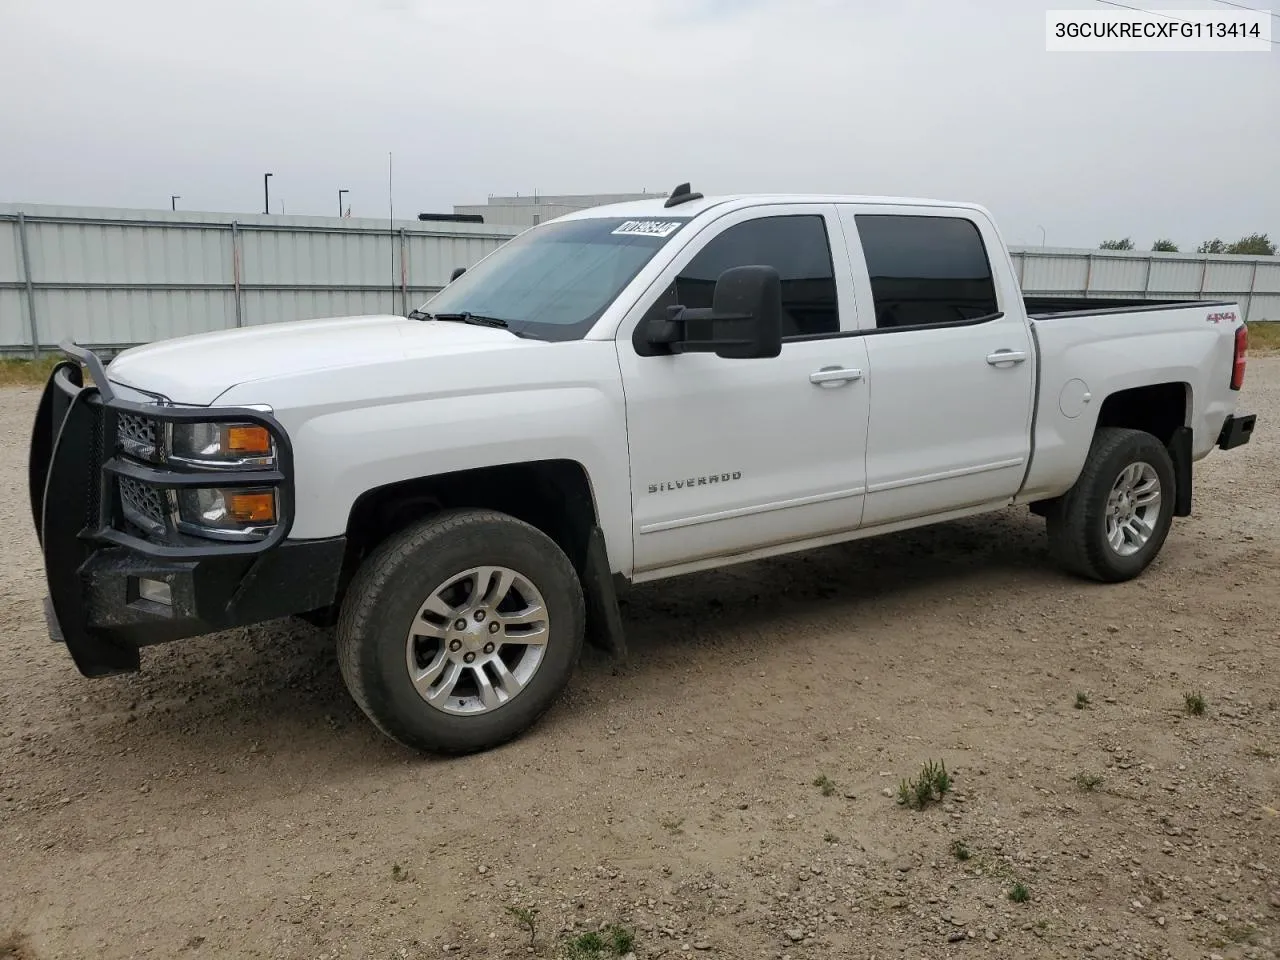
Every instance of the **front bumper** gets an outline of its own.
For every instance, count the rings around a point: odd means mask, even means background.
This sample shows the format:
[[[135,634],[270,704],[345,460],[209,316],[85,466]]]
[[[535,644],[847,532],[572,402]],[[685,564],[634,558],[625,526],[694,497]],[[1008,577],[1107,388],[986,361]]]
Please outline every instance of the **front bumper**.
[[[32,433],[29,464],[29,497],[44,561],[48,595],[46,611],[51,636],[64,642],[82,675],[97,676],[138,670],[140,647],[326,607],[336,598],[346,538],[306,541],[287,540],[292,511],[291,452],[285,431],[272,416],[257,410],[230,408],[190,408],[134,403],[114,397],[100,361],[88,351],[66,344],[62,349],[79,362],[65,361],[54,369],[42,395]],[[281,463],[269,479],[278,485],[281,514],[275,529],[262,541],[226,543],[171,532],[165,535],[144,532],[128,521],[122,504],[121,483],[166,489],[216,484],[223,486],[262,484],[267,474],[152,469],[121,455],[116,446],[117,417],[140,416],[157,421],[195,420],[250,421],[266,426],[277,439]],[[169,603],[142,596],[145,581],[165,586]],[[81,364],[88,368],[93,382],[86,385]]]

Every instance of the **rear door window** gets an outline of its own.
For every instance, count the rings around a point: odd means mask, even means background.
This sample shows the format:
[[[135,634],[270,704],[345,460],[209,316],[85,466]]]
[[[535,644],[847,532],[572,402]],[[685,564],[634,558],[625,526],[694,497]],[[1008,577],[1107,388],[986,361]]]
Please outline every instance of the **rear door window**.
[[[995,315],[998,311],[994,281],[986,249],[977,225],[966,218],[907,215],[857,214],[855,220],[870,278],[877,329],[910,328],[966,323]]]

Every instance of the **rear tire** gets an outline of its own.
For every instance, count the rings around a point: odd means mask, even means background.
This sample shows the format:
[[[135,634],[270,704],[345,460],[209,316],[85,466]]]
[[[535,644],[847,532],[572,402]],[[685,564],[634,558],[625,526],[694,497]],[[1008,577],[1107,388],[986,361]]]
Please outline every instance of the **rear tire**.
[[[383,733],[411,749],[457,755],[488,749],[510,740],[531,727],[561,695],[579,658],[583,642],[586,606],[576,570],[556,543],[535,527],[504,514],[487,510],[446,511],[416,523],[378,546],[357,572],[344,599],[336,630],[339,665],[352,698]]]
[[[1079,576],[1103,582],[1119,582],[1137,577],[1158,556],[1172,524],[1177,480],[1169,451],[1152,433],[1128,428],[1105,427],[1097,429],[1083,469],[1074,486],[1051,505],[1046,514],[1050,552],[1062,567]]]

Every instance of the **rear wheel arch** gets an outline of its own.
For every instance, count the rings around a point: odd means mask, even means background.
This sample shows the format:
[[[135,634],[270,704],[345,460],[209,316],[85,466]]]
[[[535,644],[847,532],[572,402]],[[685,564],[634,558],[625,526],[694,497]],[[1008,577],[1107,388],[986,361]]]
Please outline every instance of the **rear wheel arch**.
[[[1184,381],[1171,381],[1116,390],[1106,396],[1100,405],[1094,431],[1109,427],[1136,429],[1151,434],[1167,445],[1171,443],[1178,428],[1190,426],[1194,401],[1192,385]]]
[[[1175,481],[1174,486],[1175,516],[1189,516],[1192,481],[1191,426],[1194,398],[1192,385],[1184,381],[1167,381],[1115,390],[1104,397],[1088,441],[1091,449],[1101,432],[1113,428],[1139,430],[1156,437],[1168,450],[1174,466]],[[1029,508],[1034,514],[1045,517],[1056,507],[1064,495],[1030,503]],[[1080,461],[1075,483],[1079,483],[1088,465],[1089,450]]]

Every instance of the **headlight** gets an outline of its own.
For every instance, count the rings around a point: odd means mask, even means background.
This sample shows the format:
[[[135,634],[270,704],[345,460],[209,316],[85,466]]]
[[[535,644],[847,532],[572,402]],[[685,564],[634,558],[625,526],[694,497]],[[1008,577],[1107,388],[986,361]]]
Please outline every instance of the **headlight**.
[[[277,521],[277,497],[274,488],[185,488],[177,491],[179,529],[200,535],[233,539],[253,539],[266,536]]]
[[[167,459],[172,462],[197,466],[232,468],[257,467],[273,467],[276,460],[275,446],[270,433],[265,427],[256,424],[236,423],[179,422],[172,425]]]

